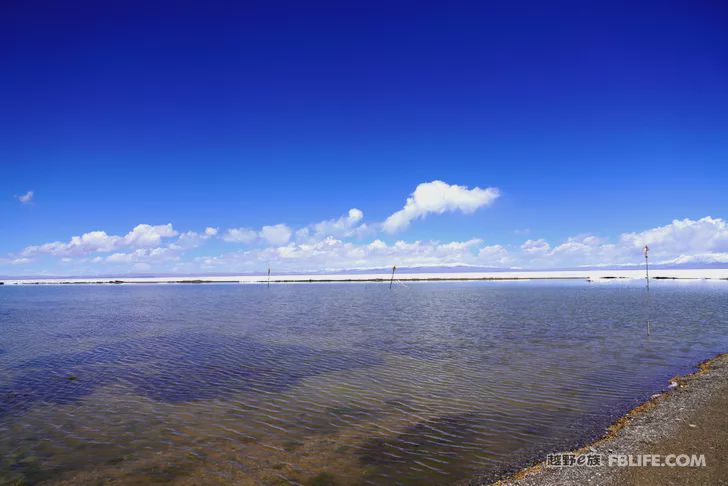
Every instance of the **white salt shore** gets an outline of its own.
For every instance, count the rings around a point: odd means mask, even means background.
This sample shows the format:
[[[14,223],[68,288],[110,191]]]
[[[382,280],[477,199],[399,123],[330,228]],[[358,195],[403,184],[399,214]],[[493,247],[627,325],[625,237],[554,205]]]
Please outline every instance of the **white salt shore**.
[[[587,279],[597,282],[607,282],[616,279],[645,279],[644,270],[577,270],[575,271],[514,271],[492,272],[443,272],[421,273],[395,273],[395,280],[404,281],[483,280]],[[268,282],[266,275],[240,275],[242,276],[138,277],[37,278],[23,279],[7,279],[3,280],[6,285],[19,284],[73,284],[96,283],[209,283],[220,282],[258,284]],[[270,283],[345,282],[389,281],[391,273],[351,274],[289,274],[271,275]],[[650,269],[650,279],[695,279],[728,280],[728,269]]]

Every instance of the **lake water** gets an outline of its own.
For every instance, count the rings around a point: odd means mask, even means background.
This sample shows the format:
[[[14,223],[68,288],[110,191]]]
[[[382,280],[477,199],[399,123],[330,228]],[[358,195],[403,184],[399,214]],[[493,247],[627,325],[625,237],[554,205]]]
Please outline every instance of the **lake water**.
[[[156,285],[0,286],[0,483],[34,483],[49,480],[81,485],[105,478],[127,484],[176,481],[182,484],[449,484],[475,474],[504,472],[528,460],[544,459],[547,451],[567,449],[599,435],[611,421],[665,386],[672,375],[689,372],[699,361],[728,350],[728,282],[653,282],[649,308],[643,283],[535,282],[466,282],[389,284],[208,285]]]

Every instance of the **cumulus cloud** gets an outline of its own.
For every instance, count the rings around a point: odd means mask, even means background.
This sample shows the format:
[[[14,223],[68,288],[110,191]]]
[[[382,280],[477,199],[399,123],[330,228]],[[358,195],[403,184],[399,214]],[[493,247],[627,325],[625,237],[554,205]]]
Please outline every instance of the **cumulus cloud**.
[[[563,265],[581,266],[596,265],[621,265],[636,264],[642,262],[642,250],[645,245],[650,246],[652,262],[668,264],[703,263],[721,263],[728,261],[725,257],[728,253],[728,226],[722,218],[705,217],[698,220],[687,219],[675,220],[669,224],[637,232],[622,233],[615,241],[589,234],[570,237],[554,247],[544,240],[528,240],[521,245],[522,254],[520,259],[525,265],[533,267],[551,267]]]
[[[44,255],[54,257],[67,269],[76,264],[85,264],[84,271],[93,271],[95,265],[107,265],[116,269],[137,269],[201,271],[259,271],[269,264],[279,271],[317,271],[400,266],[441,266],[468,265],[492,267],[553,268],[588,266],[619,266],[642,263],[642,247],[646,244],[651,248],[651,261],[655,263],[680,264],[728,263],[728,225],[725,220],[709,216],[699,219],[677,219],[668,224],[636,232],[629,232],[610,238],[589,234],[575,235],[553,243],[541,238],[528,239],[519,245],[504,245],[475,238],[458,241],[414,240],[385,241],[383,237],[364,242],[361,236],[372,231],[363,222],[364,216],[361,210],[353,208],[340,217],[311,224],[295,232],[285,224],[264,226],[258,230],[246,228],[233,228],[221,233],[217,228],[208,227],[201,231],[178,232],[171,224],[158,225],[140,224],[124,235],[111,235],[99,230],[85,233],[64,242],[58,241],[26,247],[19,253],[0,258],[1,265],[28,265]],[[247,248],[215,255],[191,257],[185,255],[186,251],[199,247],[216,236],[225,241],[256,244]],[[425,207],[414,194],[411,205]]]
[[[142,248],[126,253],[114,253],[105,258],[104,262],[111,263],[141,263],[169,261],[177,261],[180,257],[171,248],[159,247],[157,248]]]
[[[16,197],[23,204],[27,204],[31,203],[34,196],[34,191],[31,190],[22,195]]]
[[[279,271],[314,271],[382,267],[389,267],[395,264],[399,266],[424,266],[461,265],[476,264],[479,258],[478,251],[482,242],[478,239],[443,243],[435,241],[399,241],[389,244],[379,239],[363,244],[352,243],[331,237],[312,242],[291,242],[285,245],[275,247],[247,249],[215,256],[200,257],[195,260],[206,269],[234,268],[239,271],[257,271],[269,265]]]
[[[171,224],[153,226],[146,224],[139,224],[124,236],[110,235],[103,231],[92,231],[78,236],[74,236],[66,243],[58,241],[37,245],[29,246],[22,250],[21,257],[31,257],[44,254],[62,257],[84,255],[97,252],[109,252],[126,247],[149,247],[158,246],[163,238],[169,238],[177,235]]]
[[[337,237],[341,238],[360,237],[367,233],[369,229],[367,225],[361,222],[365,214],[359,209],[355,208],[350,208],[347,214],[335,219],[325,220],[297,230],[295,234],[298,241],[313,241],[323,239],[327,237]]]
[[[654,255],[667,256],[672,254],[724,252],[728,251],[728,226],[725,220],[708,216],[697,220],[686,219],[674,220],[669,224],[657,227],[640,232],[622,234],[620,238],[620,244],[639,254],[645,244],[650,246]]]
[[[390,216],[380,225],[374,225],[378,230],[383,229],[387,232],[392,233],[406,228],[412,220],[424,217],[432,213],[438,214],[457,211],[471,213],[481,207],[491,204],[499,195],[498,188],[488,188],[484,189],[477,187],[470,189],[464,186],[452,185],[436,180],[431,182],[419,184],[406,202],[403,208]],[[295,230],[295,241],[312,243],[331,237],[343,239],[363,236],[373,233],[374,229],[363,222],[364,212],[357,208],[350,208],[348,213],[338,218],[325,220]],[[220,238],[226,242],[250,244],[261,241],[273,246],[286,244],[294,233],[285,223],[263,227],[259,230],[244,227],[228,229]]]
[[[112,251],[116,246],[118,242],[121,238],[117,236],[109,236],[103,231],[92,231],[79,236],[73,236],[67,244],[59,241],[36,245],[26,247],[20,254],[25,257],[32,257],[41,254],[48,254],[56,256],[70,255],[74,255],[98,251]]]
[[[177,236],[178,232],[173,229],[172,224],[160,225],[153,226],[148,224],[139,224],[123,238],[126,245],[136,247],[149,247],[158,246],[163,237],[172,237]]]
[[[251,243],[255,241],[258,237],[258,232],[252,229],[246,228],[234,228],[228,229],[222,237],[221,237],[223,241],[234,243]]]
[[[481,248],[478,252],[478,258],[476,262],[478,265],[493,266],[511,266],[514,262],[513,258],[508,250],[504,246],[497,244],[494,245],[488,245]]]
[[[535,240],[529,239],[522,244],[520,248],[526,253],[529,254],[536,255],[536,254],[540,255],[548,253],[551,248],[548,242],[543,239],[537,239]]]
[[[613,244],[607,242],[607,241],[593,235],[581,235],[570,237],[564,242],[545,253],[550,257],[554,257],[563,255],[568,257],[574,255],[587,257],[602,254],[607,250],[612,250],[616,248]]]
[[[256,243],[260,243],[272,245],[282,245],[288,242],[294,232],[286,224],[276,224],[263,226],[259,231],[249,228],[242,227],[229,229],[220,237],[223,241],[231,243],[242,243],[247,244]]]
[[[351,208],[346,214],[340,217],[310,224],[295,231],[285,224],[267,225],[258,230],[244,227],[228,229],[221,237],[223,241],[234,243],[241,243],[245,244],[260,243],[275,246],[283,245],[289,242],[295,234],[295,241],[312,243],[330,237],[344,238],[361,237],[369,231],[368,226],[362,222],[364,214],[359,208]]]
[[[347,215],[336,219],[324,221],[314,224],[313,228],[316,234],[324,234],[333,235],[345,233],[352,228],[363,219],[363,212],[357,208],[353,208],[348,211]]]
[[[459,211],[465,213],[471,213],[481,207],[490,205],[500,194],[498,188],[481,188],[477,187],[470,189],[464,186],[452,185],[438,180],[419,184],[406,202],[404,207],[387,218],[382,225],[386,232],[393,233],[407,228],[413,220],[422,218],[431,213],[440,214],[447,212]]]
[[[199,233],[194,231],[190,231],[180,234],[176,242],[170,244],[169,247],[174,250],[183,250],[192,249],[198,247],[206,241],[218,233],[218,228],[208,227],[204,231]]]
[[[271,245],[282,245],[287,243],[290,239],[293,231],[285,224],[275,224],[277,225],[263,226],[259,234],[260,238],[261,238]]]

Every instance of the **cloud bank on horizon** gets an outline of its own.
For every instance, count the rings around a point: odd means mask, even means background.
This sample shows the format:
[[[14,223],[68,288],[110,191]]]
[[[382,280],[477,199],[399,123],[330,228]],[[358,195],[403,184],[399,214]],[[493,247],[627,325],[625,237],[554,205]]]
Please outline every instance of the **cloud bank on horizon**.
[[[616,266],[640,263],[643,245],[650,245],[654,263],[677,264],[728,263],[728,225],[724,219],[710,216],[697,219],[676,219],[667,224],[637,232],[626,232],[613,239],[590,234],[577,235],[552,243],[543,238],[529,238],[519,245],[506,245],[484,240],[479,234],[465,241],[405,240],[384,241],[390,236],[433,214],[457,212],[469,214],[493,204],[500,195],[500,189],[459,186],[437,180],[419,184],[401,208],[381,222],[366,223],[362,209],[352,208],[344,215],[294,229],[284,223],[265,225],[257,229],[244,226],[221,230],[211,226],[199,231],[180,232],[171,224],[139,224],[123,235],[110,235],[102,230],[93,230],[68,240],[31,245],[0,258],[0,269],[6,274],[58,273],[58,263],[65,273],[178,272],[182,273],[255,272],[270,266],[278,271],[329,271],[397,266],[443,266],[466,265],[493,267],[536,269],[585,266]],[[207,251],[205,247],[214,240],[227,247],[219,251]]]

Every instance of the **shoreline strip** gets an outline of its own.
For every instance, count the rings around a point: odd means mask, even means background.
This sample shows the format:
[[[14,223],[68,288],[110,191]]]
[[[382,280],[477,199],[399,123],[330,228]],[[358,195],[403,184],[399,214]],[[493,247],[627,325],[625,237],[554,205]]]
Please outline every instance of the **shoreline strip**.
[[[715,437],[695,438],[675,429],[690,419],[702,417],[709,423],[716,420],[723,421],[728,412],[715,418],[716,410],[728,410],[728,353],[722,353],[699,363],[694,372],[675,376],[668,381],[670,386],[629,411],[610,425],[601,437],[574,450],[552,452],[578,455],[591,453],[641,455],[676,442],[683,444],[674,446],[699,450],[702,445],[716,440]],[[623,467],[585,467],[555,468],[547,467],[545,460],[523,468],[494,481],[476,477],[461,483],[467,485],[485,485],[498,486],[515,485],[522,486],[580,484],[592,483],[607,484],[634,483],[634,475],[641,475],[640,484],[651,479],[650,474],[672,474],[677,477],[689,477],[685,485],[697,480],[690,476],[699,473],[718,474],[706,468],[728,468],[724,456],[722,462],[718,460],[708,461],[702,472],[695,468]],[[717,440],[722,443],[728,432],[725,428],[726,424],[718,423],[701,432],[706,435],[723,434]],[[655,477],[654,482],[674,481],[674,477]],[[688,453],[688,450],[668,450],[667,453],[677,454]],[[689,431],[697,427],[689,422]]]

